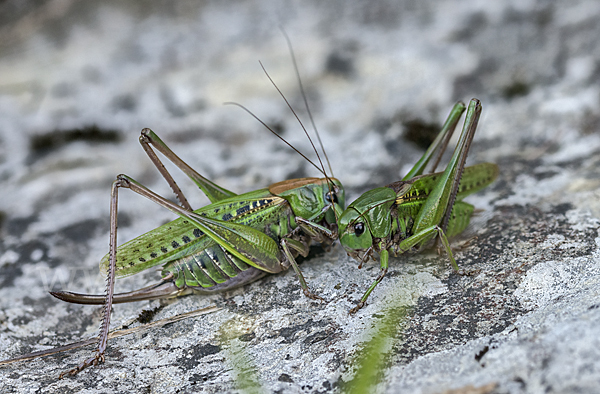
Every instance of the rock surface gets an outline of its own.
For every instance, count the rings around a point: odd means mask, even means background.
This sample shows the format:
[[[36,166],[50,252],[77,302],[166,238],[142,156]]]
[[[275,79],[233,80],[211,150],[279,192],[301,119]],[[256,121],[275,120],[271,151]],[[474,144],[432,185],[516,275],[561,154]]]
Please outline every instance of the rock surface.
[[[47,294],[52,288],[101,293],[104,280],[97,271],[98,260],[107,252],[109,191],[116,174],[125,173],[167,197],[170,191],[136,142],[141,128],[150,127],[193,168],[231,191],[244,192],[290,178],[320,174],[237,107],[221,105],[230,100],[245,105],[302,151],[311,152],[298,124],[259,67],[259,59],[304,120],[306,116],[286,44],[277,26],[283,26],[291,38],[307,95],[336,177],[344,183],[349,202],[366,190],[398,180],[424,151],[404,136],[409,130],[438,129],[455,101],[478,97],[485,107],[468,162],[494,161],[502,169],[496,183],[467,200],[482,210],[465,234],[452,241],[460,266],[478,273],[465,277],[454,274],[445,256],[429,252],[392,258],[389,273],[370,298],[367,306],[352,317],[347,313],[379,271],[375,262],[361,269],[337,246],[328,253],[316,246],[300,266],[310,285],[327,303],[306,300],[292,271],[268,277],[234,291],[211,296],[187,296],[165,304],[156,301],[114,306],[112,326],[130,325],[143,311],[158,308],[154,321],[216,304],[219,311],[110,341],[105,364],[61,381],[56,376],[91,354],[90,348],[0,367],[0,392],[253,392],[256,378],[266,392],[313,393],[346,391],[360,365],[360,354],[388,316],[400,316],[387,332],[383,363],[373,382],[376,392],[449,393],[547,393],[596,392],[600,384],[600,46],[600,4],[596,1],[388,1],[281,1],[79,3],[67,0],[20,2],[8,0],[0,4],[0,360],[73,342],[96,334],[101,308],[64,304]],[[173,218],[169,212],[126,191],[120,197],[119,238],[122,243]],[[118,292],[156,282],[158,274],[152,271],[117,282]],[[183,176],[176,177],[195,208],[207,203]]]

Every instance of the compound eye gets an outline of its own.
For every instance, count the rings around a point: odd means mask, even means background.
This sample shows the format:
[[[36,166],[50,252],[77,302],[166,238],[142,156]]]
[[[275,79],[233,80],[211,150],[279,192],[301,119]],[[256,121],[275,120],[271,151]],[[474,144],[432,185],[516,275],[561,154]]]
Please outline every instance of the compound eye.
[[[363,234],[365,229],[364,224],[359,222],[354,225],[354,231],[357,237]]]
[[[326,201],[330,203],[338,203],[338,198],[336,193],[334,192],[328,192],[325,197]]]

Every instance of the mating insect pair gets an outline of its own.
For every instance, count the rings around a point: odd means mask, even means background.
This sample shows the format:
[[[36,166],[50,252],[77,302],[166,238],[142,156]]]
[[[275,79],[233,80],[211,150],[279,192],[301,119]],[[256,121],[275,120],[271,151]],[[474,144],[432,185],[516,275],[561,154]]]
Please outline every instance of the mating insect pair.
[[[296,255],[307,256],[311,241],[330,244],[338,238],[348,254],[364,262],[376,252],[380,254],[381,272],[351,313],[363,307],[369,295],[387,272],[389,253],[396,254],[425,246],[439,236],[455,269],[458,270],[446,237],[457,234],[466,228],[474,207],[461,201],[465,196],[489,185],[497,175],[497,166],[487,163],[465,168],[465,161],[477,124],[481,108],[479,101],[474,99],[468,109],[464,127],[452,158],[444,172],[422,175],[430,159],[435,156],[438,163],[465,107],[462,103],[456,104],[441,132],[424,155],[403,180],[365,193],[344,210],[344,190],[340,182],[315,165],[325,178],[302,178],[275,183],[267,188],[239,195],[224,189],[201,176],[178,157],[149,129],[143,130],[140,140],[144,149],[171,187],[180,202],[181,207],[154,193],[125,175],[119,175],[112,186],[110,252],[101,260],[101,267],[108,272],[107,291],[105,297],[67,292],[52,292],[54,296],[66,301],[87,304],[104,304],[104,315],[97,353],[67,373],[72,374],[104,360],[112,303],[127,302],[176,296],[192,292],[209,293],[230,289],[250,282],[270,273],[280,272],[291,267],[295,270],[305,295],[313,299],[321,298],[310,292],[295,260]],[[177,214],[179,218],[118,247],[116,243],[118,189],[128,188]],[[152,149],[152,146],[168,158],[196,183],[211,201],[210,205],[194,210]],[[127,276],[158,265],[163,265],[162,282],[133,292],[113,294],[115,277]]]

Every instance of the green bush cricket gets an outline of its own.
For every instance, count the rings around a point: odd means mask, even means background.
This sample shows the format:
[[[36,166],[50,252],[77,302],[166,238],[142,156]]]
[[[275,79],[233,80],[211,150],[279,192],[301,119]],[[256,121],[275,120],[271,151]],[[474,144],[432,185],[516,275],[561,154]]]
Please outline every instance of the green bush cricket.
[[[465,168],[465,162],[477,125],[481,111],[481,105],[478,99],[472,99],[468,108],[462,132],[454,152],[444,172],[421,175],[430,160],[438,151],[433,173],[461,116],[465,109],[465,105],[459,102],[454,107],[439,134],[423,156],[403,179],[383,187],[367,191],[347,207],[338,220],[339,239],[348,255],[360,261],[360,266],[373,257],[374,251],[380,255],[380,273],[364,294],[358,304],[349,313],[354,313],[364,306],[368,297],[387,272],[390,252],[394,255],[425,247],[438,236],[447,253],[454,269],[461,272],[452,254],[447,238],[460,233],[467,227],[474,210],[472,205],[462,201],[463,197],[489,186],[497,176],[498,168],[495,164],[483,163]]]
[[[182,160],[150,129],[143,129],[139,141],[151,160],[169,184],[182,206],[176,204],[158,195],[126,175],[119,175],[111,188],[110,229],[109,253],[100,261],[101,270],[107,270],[107,287],[105,295],[90,295],[61,291],[50,294],[64,301],[85,304],[104,304],[104,310],[96,354],[60,376],[76,374],[87,367],[104,361],[112,304],[177,296],[192,293],[211,293],[228,290],[251,282],[269,273],[277,273],[292,267],[297,275],[304,294],[311,299],[322,299],[310,291],[294,258],[298,255],[307,256],[312,241],[329,245],[337,239],[337,219],[343,210],[345,202],[344,190],[339,180],[328,176],[309,135],[289,103],[265,71],[267,75],[301,125],[319,158],[320,168],[292,146],[246,108],[238,104],[321,172],[325,178],[298,178],[275,183],[266,188],[238,195],[226,190],[200,175]],[[117,202],[119,188],[127,188],[176,213],[179,218],[117,247]],[[181,191],[152,148],[156,149],[193,180],[212,203],[194,211]],[[116,277],[125,277],[162,264],[162,282],[131,292],[114,295],[114,281]],[[301,91],[305,98],[293,54],[290,47]]]
[[[306,257],[312,240],[330,245],[337,237],[336,217],[342,212],[344,204],[344,189],[336,178],[299,178],[276,183],[266,188],[239,195],[234,194],[201,176],[178,157],[149,129],[144,129],[140,138],[142,145],[155,165],[167,180],[182,205],[178,205],[154,193],[126,175],[119,175],[111,189],[110,240],[110,252],[100,261],[101,269],[107,270],[107,295],[89,295],[62,291],[50,293],[63,301],[86,304],[104,304],[104,316],[96,354],[65,374],[75,374],[85,368],[103,361],[106,348],[111,306],[116,303],[171,297],[195,292],[208,293],[228,290],[251,282],[269,273],[278,273],[293,266],[305,295],[313,299],[321,299],[310,291],[294,259],[299,254]],[[174,212],[179,218],[138,237],[116,248],[117,212],[117,198],[119,188],[127,188]],[[183,194],[152,149],[151,145],[173,162],[201,188],[212,204],[193,211]],[[123,277],[163,264],[162,281],[154,285],[128,293],[114,294],[114,277]]]

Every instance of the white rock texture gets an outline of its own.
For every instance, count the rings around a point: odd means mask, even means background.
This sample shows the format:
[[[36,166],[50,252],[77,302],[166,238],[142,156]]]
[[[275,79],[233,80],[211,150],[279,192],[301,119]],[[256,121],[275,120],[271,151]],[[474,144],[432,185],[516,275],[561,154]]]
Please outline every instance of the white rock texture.
[[[213,305],[222,308],[214,313],[110,341],[105,364],[60,381],[58,375],[91,354],[91,347],[44,358],[0,367],[0,393],[204,392],[253,392],[237,375],[241,359],[268,393],[345,392],[358,367],[357,356],[384,316],[401,311],[407,315],[389,335],[384,361],[372,390],[383,393],[594,393],[600,386],[600,40],[600,5],[596,0],[522,1],[275,1],[77,2],[68,0],[24,1],[8,0],[0,3],[0,360],[69,343],[96,334],[100,308],[65,304],[47,294],[52,288],[102,293],[104,280],[98,273],[98,261],[108,250],[109,188],[117,173],[125,173],[167,197],[170,191],[136,141],[142,128],[150,127],[197,171],[234,192],[251,191],[288,178],[320,174],[237,107],[221,105],[230,100],[246,106],[304,152],[312,151],[298,124],[260,68],[259,59],[304,121],[308,123],[285,40],[278,27],[282,25],[291,38],[305,89],[336,177],[344,183],[349,202],[367,190],[397,180],[425,151],[403,136],[420,125],[438,129],[455,101],[478,97],[484,110],[468,162],[494,161],[501,169],[496,183],[468,200],[481,210],[465,234],[452,241],[460,266],[479,273],[466,277],[454,274],[445,256],[430,252],[392,258],[389,273],[361,311],[353,316],[347,314],[379,271],[375,262],[360,269],[337,245],[330,253],[316,247],[300,266],[312,289],[327,300],[325,304],[305,299],[292,270],[223,294],[184,297],[165,304],[156,301],[114,306],[112,326],[130,325],[143,309],[159,308],[155,320]],[[120,196],[119,241],[126,241],[174,218],[169,212],[126,191]],[[117,282],[118,292],[156,282],[159,274],[152,271]],[[207,204],[193,184],[177,173],[177,179],[195,207]]]

